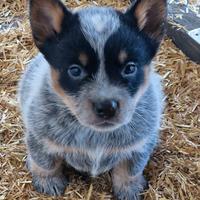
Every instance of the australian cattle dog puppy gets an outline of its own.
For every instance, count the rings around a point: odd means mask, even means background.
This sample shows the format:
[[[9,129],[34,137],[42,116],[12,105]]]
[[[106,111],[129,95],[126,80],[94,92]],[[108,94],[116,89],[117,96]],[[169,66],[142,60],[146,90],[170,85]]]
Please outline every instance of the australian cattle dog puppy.
[[[40,52],[30,63],[20,82],[19,93],[19,100],[26,131],[26,142],[28,155],[27,160],[27,165],[33,177],[33,185],[37,191],[51,195],[63,195],[68,180],[63,171],[64,163],[80,171],[96,176],[109,170],[112,175],[113,191],[117,200],[135,200],[140,199],[140,194],[143,190],[146,182],[143,176],[143,171],[158,140],[160,121],[162,110],[162,90],[159,76],[153,71],[151,63],[158,49],[163,36],[166,16],[166,0],[142,0],[134,1],[126,11],[122,12],[110,7],[90,7],[72,11],[67,8],[58,0],[30,0],[30,22],[34,41]]]

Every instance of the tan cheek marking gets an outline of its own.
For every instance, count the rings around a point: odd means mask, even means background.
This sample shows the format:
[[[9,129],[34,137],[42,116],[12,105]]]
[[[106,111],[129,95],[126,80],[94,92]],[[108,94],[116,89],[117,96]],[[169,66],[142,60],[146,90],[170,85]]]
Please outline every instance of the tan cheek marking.
[[[79,60],[83,66],[86,66],[88,63],[88,57],[85,53],[81,53],[79,56]]]
[[[61,97],[63,101],[74,115],[76,115],[76,106],[74,102],[74,100],[71,96],[67,95],[63,89],[61,87],[58,80],[59,80],[59,72],[54,69],[51,66],[51,72],[52,86],[56,93]]]
[[[126,51],[122,50],[121,50],[118,57],[120,64],[124,64],[124,63],[126,60],[128,56]]]
[[[51,75],[52,81],[52,85],[54,89],[60,96],[64,97],[65,95],[64,91],[60,86],[59,81],[58,83],[59,77],[59,72],[52,68],[51,69]]]
[[[144,82],[140,87],[137,93],[134,97],[134,99],[135,105],[139,100],[142,95],[143,95],[147,88],[149,84],[149,78],[151,70],[151,66],[144,66]]]
[[[142,175],[142,173],[138,173],[138,174],[134,176],[130,176],[128,173],[128,166],[127,162],[123,162],[118,165],[118,166],[113,169],[113,175],[112,173],[113,181],[113,186],[119,188],[123,188],[128,190],[129,189],[128,185],[129,187],[130,182],[133,182],[138,180]]]
[[[51,176],[55,175],[58,170],[60,169],[61,165],[61,161],[57,161],[56,163],[56,167],[55,165],[54,169],[48,170],[41,167],[37,165],[37,163],[30,157],[32,156],[28,156],[28,161],[29,167],[31,172],[37,175],[42,177]]]

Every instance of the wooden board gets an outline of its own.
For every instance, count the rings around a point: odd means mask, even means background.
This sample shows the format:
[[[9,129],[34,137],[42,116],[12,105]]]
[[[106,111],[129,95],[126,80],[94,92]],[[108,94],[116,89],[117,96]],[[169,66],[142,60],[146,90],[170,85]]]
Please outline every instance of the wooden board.
[[[200,17],[197,16],[190,8],[188,13],[184,12],[186,11],[186,6],[182,4],[178,4],[172,3],[173,4],[169,4],[168,12],[167,35],[171,38],[178,48],[180,48],[189,58],[198,63],[200,63],[200,44],[188,34],[188,32],[195,29],[200,28]]]

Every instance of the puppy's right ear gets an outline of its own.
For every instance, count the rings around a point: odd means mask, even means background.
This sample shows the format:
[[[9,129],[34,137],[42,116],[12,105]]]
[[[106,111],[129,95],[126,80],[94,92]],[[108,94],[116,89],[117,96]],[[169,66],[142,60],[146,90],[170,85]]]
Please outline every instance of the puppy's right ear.
[[[140,31],[144,33],[152,39],[157,42],[160,43],[161,40],[164,34],[165,24],[166,24],[167,10],[167,0],[132,0],[132,4],[125,14],[127,18],[129,18],[130,21],[135,22],[139,30]]]
[[[64,5],[58,0],[30,0],[30,20],[33,37],[36,45],[39,49],[42,48],[43,45],[47,39],[51,38],[55,38],[57,34],[59,34],[62,30],[62,26],[64,18],[67,19],[71,17],[72,13],[66,9]]]

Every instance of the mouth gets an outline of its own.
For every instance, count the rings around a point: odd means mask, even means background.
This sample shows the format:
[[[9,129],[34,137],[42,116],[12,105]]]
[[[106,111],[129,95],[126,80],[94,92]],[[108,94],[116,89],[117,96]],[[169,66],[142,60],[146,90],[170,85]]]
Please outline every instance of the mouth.
[[[105,121],[98,123],[94,124],[95,126],[100,127],[109,127],[117,125],[116,124],[112,122],[106,121]]]
[[[107,121],[102,121],[100,122],[94,123],[93,126],[94,129],[101,132],[101,131],[105,132],[103,131],[112,131],[119,127],[120,124],[115,122]]]
[[[93,121],[93,123],[81,123],[82,125],[87,127],[98,132],[110,132],[115,130],[122,126],[122,123],[118,122],[108,121],[109,120],[105,120],[101,121]]]

